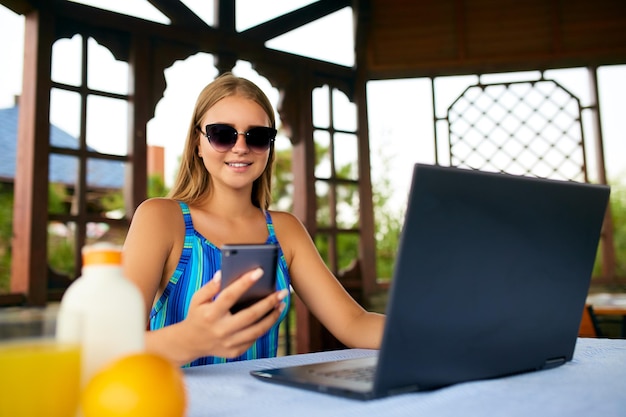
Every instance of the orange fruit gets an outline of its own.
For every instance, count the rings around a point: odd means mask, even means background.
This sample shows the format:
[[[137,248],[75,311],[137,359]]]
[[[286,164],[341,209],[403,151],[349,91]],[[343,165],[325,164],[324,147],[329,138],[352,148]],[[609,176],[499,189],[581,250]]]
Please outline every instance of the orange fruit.
[[[135,417],[139,416],[154,417],[181,417],[185,415],[187,401],[183,375],[182,371],[168,360],[156,354],[143,352],[126,356],[114,361],[97,373],[87,384],[81,396],[81,405],[84,417]]]

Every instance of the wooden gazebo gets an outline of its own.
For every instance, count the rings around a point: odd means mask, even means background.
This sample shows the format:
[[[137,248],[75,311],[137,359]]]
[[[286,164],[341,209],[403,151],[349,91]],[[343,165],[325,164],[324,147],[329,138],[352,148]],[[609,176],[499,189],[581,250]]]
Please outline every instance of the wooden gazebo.
[[[374,224],[370,171],[366,83],[373,80],[580,67],[589,68],[592,79],[599,65],[626,64],[626,3],[622,0],[579,0],[564,2],[557,0],[426,0],[422,1],[386,0],[317,0],[304,7],[239,33],[235,28],[235,0],[215,0],[215,25],[208,25],[179,0],[147,0],[172,21],[168,26],[64,0],[0,0],[1,4],[25,17],[25,50],[22,94],[20,100],[18,162],[15,180],[14,231],[12,247],[11,294],[0,295],[0,304],[42,305],[56,296],[49,291],[46,260],[47,225],[50,220],[73,222],[78,229],[76,247],[84,245],[86,223],[94,221],[113,222],[124,228],[138,204],[146,198],[146,127],[165,88],[164,71],[175,62],[199,52],[213,53],[218,71],[230,71],[238,59],[247,61],[281,93],[280,117],[293,146],[294,210],[313,236],[323,232],[331,243],[330,266],[351,291],[364,301],[379,290],[376,278]],[[76,149],[58,148],[49,145],[50,92],[53,87],[78,93],[84,102],[89,94],[126,100],[129,108],[128,153],[121,156],[99,154],[81,146]],[[76,210],[67,215],[52,215],[47,212],[48,163],[50,154],[72,155],[84,164],[89,157],[123,161],[128,166],[124,191],[127,211],[125,218],[117,220],[98,218],[87,212],[81,193],[86,193],[86,180],[78,181]],[[311,94],[314,88],[325,85],[344,92],[356,106],[358,129],[353,133],[357,139],[358,177],[347,179],[335,176],[316,178]],[[76,87],[51,81],[52,46],[57,40],[82,34],[85,55],[87,38],[94,38],[130,67],[128,95],[91,90],[84,84]],[[349,6],[354,16],[355,66],[348,67],[269,49],[264,42]],[[332,218],[329,226],[316,224],[316,183],[320,181],[326,182],[331,193],[337,187],[351,187],[359,192],[358,229],[342,230]],[[334,345],[319,324],[300,307],[298,318],[298,352],[327,349]],[[338,270],[332,244],[341,233],[359,234],[359,247],[354,269],[345,274]],[[616,282],[610,222],[603,241],[604,278],[609,282]],[[598,179],[606,183],[602,153],[601,131],[597,131]],[[87,107],[83,105],[80,117],[84,129]],[[87,66],[84,58],[80,72],[87,79]],[[599,126],[599,108],[595,107],[596,120]],[[329,135],[338,133],[330,126]]]

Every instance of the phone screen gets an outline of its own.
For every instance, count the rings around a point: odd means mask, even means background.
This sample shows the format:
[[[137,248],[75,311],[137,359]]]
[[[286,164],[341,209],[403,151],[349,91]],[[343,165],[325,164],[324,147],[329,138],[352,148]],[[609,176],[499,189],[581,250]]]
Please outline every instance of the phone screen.
[[[251,305],[270,294],[276,291],[276,271],[278,255],[278,246],[271,244],[226,244],[221,248],[222,256],[222,288],[225,288],[245,273],[258,267],[262,268],[264,272],[263,276],[251,287],[246,291],[231,309],[231,313],[235,313]]]

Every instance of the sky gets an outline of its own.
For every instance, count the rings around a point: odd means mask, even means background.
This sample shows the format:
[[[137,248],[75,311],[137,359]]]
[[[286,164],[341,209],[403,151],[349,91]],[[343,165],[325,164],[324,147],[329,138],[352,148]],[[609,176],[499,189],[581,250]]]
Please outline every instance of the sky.
[[[386,174],[395,186],[393,198],[401,208],[410,184],[412,167],[415,162],[434,163],[435,159],[431,87],[430,79],[407,79],[369,82],[367,87],[372,176],[374,180]],[[166,147],[166,182],[171,183],[195,101],[200,90],[217,75],[210,54],[198,54],[183,61],[179,61],[165,71],[167,86],[163,98],[157,105],[155,118],[148,123],[148,143]],[[268,47],[294,53],[303,53],[303,45],[307,56],[351,66],[353,62],[352,19],[351,9],[346,8],[330,16],[313,26],[296,30],[269,42]],[[599,74],[600,102],[604,118],[602,126],[605,142],[605,156],[609,179],[619,179],[626,183],[626,130],[624,126],[626,87],[626,66],[600,67]],[[23,42],[23,19],[0,5],[0,52],[3,62],[0,66],[0,108],[11,107],[21,90]],[[109,106],[109,118],[96,113],[88,121],[88,144],[103,152],[122,154],[126,152],[126,115],[124,106]],[[309,0],[237,0],[237,29],[241,30],[306,4]],[[93,51],[90,56],[94,61],[93,77],[89,81],[90,86],[105,85],[123,91],[127,84],[127,65],[115,60],[107,50],[93,42]],[[52,71],[53,79],[64,82],[78,76],[70,70],[79,66],[70,64],[76,58],[75,49],[80,47],[80,39],[63,39],[54,45]],[[436,78],[437,104],[437,117],[445,116],[447,107],[470,85],[476,83],[477,76]],[[579,69],[545,72],[546,78],[553,78],[579,97],[583,106],[591,103],[586,69]],[[77,137],[78,126],[64,115],[79,105],[77,101],[53,90],[51,97],[51,122]],[[123,3],[104,0],[79,0],[131,8],[139,15],[166,24],[167,20],[143,0],[127,0]],[[259,84],[274,104],[278,103],[278,91],[252,69],[249,63],[239,62],[234,72]],[[480,79],[484,83],[539,78],[539,72],[485,75]],[[590,178],[594,181],[596,168],[590,119],[584,116]],[[212,23],[212,4],[203,0],[186,0],[188,6],[207,21]],[[277,147],[289,147],[289,139],[279,134]],[[440,138],[447,138],[445,126],[439,123],[437,132]],[[312,35],[316,42],[309,42]]]

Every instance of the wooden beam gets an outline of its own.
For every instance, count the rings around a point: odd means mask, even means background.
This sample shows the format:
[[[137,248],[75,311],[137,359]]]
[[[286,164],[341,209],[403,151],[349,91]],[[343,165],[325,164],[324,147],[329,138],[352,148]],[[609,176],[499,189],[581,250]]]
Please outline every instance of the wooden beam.
[[[34,3],[28,0],[2,0],[2,4],[6,7],[14,12],[21,15],[25,15],[33,11],[37,6],[38,1]]]
[[[181,1],[174,2],[170,0],[147,0],[151,4],[167,17],[173,25],[183,25],[201,28],[207,28],[210,26],[200,18]]]
[[[216,53],[225,51],[236,52],[238,58],[261,65],[265,63],[278,67],[292,68],[295,66],[312,69],[316,72],[344,78],[353,78],[353,72],[352,68],[311,58],[296,55],[267,48],[260,42],[247,36],[222,28],[215,28],[207,25],[201,28],[185,25],[166,25],[63,0],[50,0],[54,5],[54,13],[58,20],[57,31],[69,37],[71,32],[82,31],[97,38],[104,31],[116,31],[122,33],[140,34],[152,39],[157,39],[161,42],[166,42],[173,45],[178,44],[184,50],[192,49],[196,52]]]
[[[236,31],[236,20],[235,1],[229,0],[218,0],[215,4],[215,13],[216,27],[221,31],[228,33],[234,34]]]
[[[280,16],[241,32],[241,34],[258,42],[264,42],[306,25],[351,5],[351,0],[319,0],[301,8]]]

